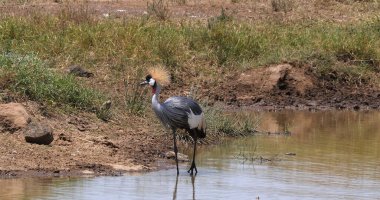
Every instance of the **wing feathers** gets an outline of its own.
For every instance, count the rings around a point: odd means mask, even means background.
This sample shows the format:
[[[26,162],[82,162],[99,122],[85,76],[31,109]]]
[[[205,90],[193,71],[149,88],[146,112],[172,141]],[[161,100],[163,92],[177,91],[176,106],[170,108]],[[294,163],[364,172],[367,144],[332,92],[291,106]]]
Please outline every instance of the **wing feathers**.
[[[185,97],[172,97],[168,99],[163,103],[164,112],[167,117],[168,123],[173,127],[186,129],[188,130],[193,129],[197,129],[197,131],[201,132],[201,136],[205,137],[206,123],[204,115],[200,106],[193,100],[189,98]]]

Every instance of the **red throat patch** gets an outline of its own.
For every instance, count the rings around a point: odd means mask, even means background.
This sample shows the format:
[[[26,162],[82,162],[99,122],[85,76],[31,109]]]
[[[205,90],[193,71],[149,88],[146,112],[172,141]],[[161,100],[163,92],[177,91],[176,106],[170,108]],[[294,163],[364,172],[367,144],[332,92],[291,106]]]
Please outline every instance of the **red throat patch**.
[[[152,94],[155,94],[156,92],[156,88],[152,88]]]

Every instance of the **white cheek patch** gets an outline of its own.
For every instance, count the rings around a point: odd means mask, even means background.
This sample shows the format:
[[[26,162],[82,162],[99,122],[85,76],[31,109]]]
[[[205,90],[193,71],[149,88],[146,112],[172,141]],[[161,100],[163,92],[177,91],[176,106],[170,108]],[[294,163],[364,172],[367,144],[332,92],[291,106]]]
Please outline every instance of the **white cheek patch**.
[[[198,115],[195,115],[191,109],[190,108],[190,113],[188,113],[188,122],[190,129],[192,129],[196,128],[201,129],[203,125],[204,119],[204,114],[202,113]]]
[[[155,82],[155,81],[152,77],[149,81],[149,85],[154,86]]]

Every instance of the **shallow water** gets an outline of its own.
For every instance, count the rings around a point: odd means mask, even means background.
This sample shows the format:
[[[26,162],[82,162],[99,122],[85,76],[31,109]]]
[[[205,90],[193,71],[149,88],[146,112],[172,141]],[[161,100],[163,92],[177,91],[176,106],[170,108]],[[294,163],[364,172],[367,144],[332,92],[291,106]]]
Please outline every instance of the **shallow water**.
[[[21,179],[12,179],[0,180],[0,199],[223,199],[329,199],[380,199],[380,112],[293,112],[284,112],[259,114],[261,118],[261,129],[273,132],[288,130],[292,132],[291,136],[275,135],[249,137],[228,141],[218,146],[199,150],[197,164],[199,173],[194,179],[187,174],[187,164],[181,165],[178,180],[174,169],[148,173],[133,173],[120,177]],[[285,155],[293,152],[295,156]]]

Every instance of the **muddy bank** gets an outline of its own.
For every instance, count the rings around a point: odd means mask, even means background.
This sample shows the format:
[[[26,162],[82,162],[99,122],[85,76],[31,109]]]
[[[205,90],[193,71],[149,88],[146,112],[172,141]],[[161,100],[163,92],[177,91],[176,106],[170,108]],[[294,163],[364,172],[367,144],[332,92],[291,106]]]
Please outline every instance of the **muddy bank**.
[[[0,177],[5,178],[11,177],[40,176],[67,176],[90,175],[120,175],[128,171],[148,171],[167,168],[172,166],[172,161],[164,158],[163,154],[168,151],[172,150],[172,143],[158,123],[153,125],[143,119],[130,116],[119,116],[108,122],[105,122],[99,119],[92,113],[80,112],[76,112],[70,115],[55,112],[43,113],[47,112],[37,103],[29,101],[20,104],[24,106],[28,113],[27,119],[31,118],[31,123],[36,122],[43,122],[49,125],[53,131],[53,141],[48,145],[43,145],[28,143],[25,138],[26,124],[24,128],[11,129],[12,126],[2,126],[0,133]],[[9,119],[6,123],[11,124]]]
[[[260,110],[279,110],[286,109],[309,110],[326,110],[337,109],[368,110],[380,108],[380,88],[374,84],[355,84],[338,81],[333,72],[324,77],[316,75],[309,66],[298,66],[290,64],[281,64],[247,70],[241,73],[237,73],[229,76],[214,89],[208,88],[206,84],[202,86],[212,97],[216,101],[222,102],[233,107],[240,107],[242,106]],[[207,96],[203,94],[203,99]]]

